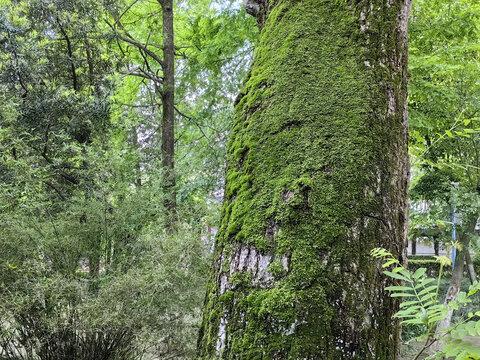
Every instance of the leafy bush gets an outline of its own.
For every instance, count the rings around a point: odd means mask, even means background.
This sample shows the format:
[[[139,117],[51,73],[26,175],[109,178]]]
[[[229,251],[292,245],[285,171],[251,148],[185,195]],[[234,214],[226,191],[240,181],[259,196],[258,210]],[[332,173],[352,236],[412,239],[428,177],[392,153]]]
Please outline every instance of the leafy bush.
[[[34,360],[53,360],[64,359],[87,360],[121,360],[140,359],[145,354],[153,354],[161,358],[180,359],[191,358],[195,350],[195,343],[204,292],[208,258],[207,253],[198,233],[191,231],[182,231],[171,237],[152,231],[141,236],[130,253],[118,267],[111,267],[92,280],[87,273],[80,271],[76,274],[63,275],[52,271],[42,258],[34,263],[11,266],[10,273],[0,295],[0,358]]]
[[[383,274],[400,281],[399,285],[387,287],[386,289],[392,292],[391,297],[403,297],[404,301],[400,305],[401,310],[393,316],[402,319],[402,324],[409,325],[415,325],[423,327],[424,331],[414,339],[418,341],[424,341],[424,345],[413,360],[417,360],[426,350],[432,350],[433,345],[439,343],[446,343],[441,349],[425,359],[442,359],[446,357],[458,360],[480,359],[480,349],[472,347],[471,343],[465,340],[467,335],[474,336],[480,335],[480,321],[477,320],[480,315],[480,311],[467,313],[461,320],[445,329],[437,329],[438,322],[446,318],[450,310],[457,310],[472,302],[471,297],[480,290],[480,283],[476,282],[470,288],[468,293],[460,292],[457,299],[446,304],[439,302],[439,290],[444,266],[451,264],[450,260],[445,256],[436,257],[440,267],[438,279],[425,276],[427,268],[419,268],[413,273],[409,271],[387,250],[380,248],[372,249],[372,256],[385,259],[383,268],[393,267],[392,271],[385,270]]]

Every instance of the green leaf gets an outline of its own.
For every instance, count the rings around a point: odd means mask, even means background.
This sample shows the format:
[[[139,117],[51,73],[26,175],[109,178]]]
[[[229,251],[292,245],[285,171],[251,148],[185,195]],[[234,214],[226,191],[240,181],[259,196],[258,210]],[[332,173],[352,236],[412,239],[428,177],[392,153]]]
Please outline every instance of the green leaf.
[[[383,273],[388,276],[396,279],[405,281],[409,281],[409,279],[399,274],[388,271],[384,271]]]
[[[455,300],[453,300],[448,303],[448,307],[454,310],[458,310],[459,309],[459,305],[457,301]]]
[[[462,304],[466,303],[471,302],[471,300],[467,298],[467,294],[465,292],[461,291],[458,295],[457,300],[458,303]]]
[[[423,324],[424,322],[420,319],[416,318],[418,319],[413,319],[405,320],[400,323],[404,324]]]
[[[475,327],[477,322],[474,321],[470,321],[465,324],[465,327],[470,336],[476,336],[477,334],[476,328]]]
[[[417,269],[413,275],[414,280],[415,279],[418,279],[424,275],[426,271],[426,268],[420,268],[418,269]]]
[[[397,262],[395,259],[391,259],[393,260],[389,260],[382,265],[383,268],[385,268]]]
[[[394,293],[389,296],[391,297],[412,297],[416,295],[409,293],[408,293]]]
[[[404,308],[408,307],[412,305],[418,304],[420,302],[417,300],[409,300],[411,301],[406,301],[401,303],[400,306],[400,308]]]
[[[432,298],[433,294],[427,293],[427,294],[421,297],[420,300],[422,302],[426,301],[427,300]]]
[[[427,278],[423,280],[422,280],[420,284],[419,284],[414,288],[420,287],[424,287],[429,284],[433,282],[436,282],[436,279],[432,278]]]
[[[423,295],[427,293],[431,293],[434,294],[436,289],[437,289],[437,285],[432,285],[424,289],[418,293],[419,296]]]
[[[407,286],[388,286],[390,287],[386,287],[385,290],[392,291],[410,291],[413,289]]]
[[[468,295],[469,297],[473,295],[479,291],[480,289],[480,284],[477,280],[477,282],[475,282],[469,287],[469,291]]]

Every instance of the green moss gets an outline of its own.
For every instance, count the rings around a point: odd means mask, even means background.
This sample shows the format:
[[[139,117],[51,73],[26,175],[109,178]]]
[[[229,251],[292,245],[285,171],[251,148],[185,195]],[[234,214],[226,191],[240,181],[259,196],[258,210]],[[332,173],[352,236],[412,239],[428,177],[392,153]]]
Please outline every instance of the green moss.
[[[268,269],[271,274],[277,279],[281,278],[285,276],[287,272],[284,267],[281,261],[276,260],[269,265]]]
[[[373,247],[382,246],[397,254],[402,252],[406,182],[395,171],[406,164],[397,160],[407,156],[407,139],[401,111],[405,97],[405,58],[400,59],[400,69],[392,67],[392,57],[404,54],[404,48],[397,48],[398,37],[394,31],[400,0],[389,9],[381,0],[361,0],[347,5],[344,1],[321,0],[272,0],[252,67],[236,108],[236,115],[227,151],[228,163],[222,222],[217,236],[212,279],[215,286],[207,291],[215,296],[207,296],[204,321],[199,341],[199,354],[202,359],[289,359],[312,358],[330,360],[338,359],[387,360],[396,358],[398,330],[391,318],[398,304],[381,290],[385,281],[368,254]],[[240,244],[249,244],[256,251],[273,256],[268,268],[273,277],[269,280],[258,280],[254,271],[238,271],[230,275],[231,260],[241,249]],[[218,352],[216,348],[221,317],[227,319],[225,347]],[[398,111],[388,114],[388,90],[393,88]],[[221,294],[219,279],[222,274],[227,277],[231,290]],[[370,30],[362,33],[360,17],[363,11]],[[282,266],[281,258],[288,258],[288,271]],[[377,11],[370,15],[370,3]]]
[[[219,297],[219,301],[227,304],[233,300],[235,296],[235,292],[233,291],[227,291],[227,292],[223,294]]]
[[[238,271],[233,274],[231,278],[231,284],[235,290],[235,288],[240,288],[244,286],[248,286],[250,284],[251,280],[251,275],[249,272],[243,271]]]

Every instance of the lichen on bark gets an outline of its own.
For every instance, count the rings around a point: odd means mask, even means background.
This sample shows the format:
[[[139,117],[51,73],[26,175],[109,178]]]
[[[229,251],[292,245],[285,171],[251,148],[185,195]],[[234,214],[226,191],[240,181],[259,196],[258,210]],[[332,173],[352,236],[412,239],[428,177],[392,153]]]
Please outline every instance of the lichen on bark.
[[[220,228],[216,240],[211,278],[208,287],[198,346],[200,359],[336,359],[389,360],[395,358],[398,348],[399,326],[391,317],[399,306],[383,289],[387,281],[368,254],[373,247],[383,246],[400,258],[404,258],[407,209],[408,172],[406,103],[407,46],[405,24],[410,3],[402,0],[267,0],[257,15],[261,28],[261,37],[252,67],[236,105],[236,114],[228,148],[226,188]]]

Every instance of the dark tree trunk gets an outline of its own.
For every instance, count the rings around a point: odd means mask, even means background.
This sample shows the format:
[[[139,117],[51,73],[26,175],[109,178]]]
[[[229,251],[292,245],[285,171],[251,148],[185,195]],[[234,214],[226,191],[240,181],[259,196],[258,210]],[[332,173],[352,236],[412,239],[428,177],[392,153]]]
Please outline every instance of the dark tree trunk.
[[[411,244],[411,253],[412,255],[416,255],[416,248],[417,242],[415,236],[413,239],[412,237]]]
[[[433,240],[434,246],[434,250],[435,256],[439,256],[439,242],[437,237],[434,237]]]
[[[324,0],[247,0],[248,12],[258,17],[262,31],[254,62],[236,105],[236,115],[228,148],[226,188],[221,223],[217,237],[198,346],[199,357],[203,359],[312,359],[335,360],[343,359],[382,360],[396,358],[400,328],[392,316],[398,310],[398,300],[390,298],[384,287],[389,281],[382,273],[381,266],[368,255],[373,247],[385,247],[402,260],[406,257],[407,195],[409,170],[407,144],[407,24],[411,1],[394,0],[346,1]]]
[[[138,134],[137,132],[138,130],[136,126],[132,126],[132,138],[134,147],[135,147],[138,158],[136,162],[135,170],[136,172],[136,178],[135,183],[137,187],[143,186],[142,185],[142,179],[141,162],[142,152],[141,145],[138,138]]]
[[[174,92],[175,88],[174,77],[175,67],[174,37],[173,20],[173,0],[161,0],[160,3],[162,7],[163,15],[163,34],[164,38],[163,51],[164,58],[163,63],[162,115],[162,163],[164,174],[163,184],[165,216],[167,229],[171,231],[175,229],[177,220],[176,207],[176,197],[174,165],[175,139],[174,140],[175,98]]]

